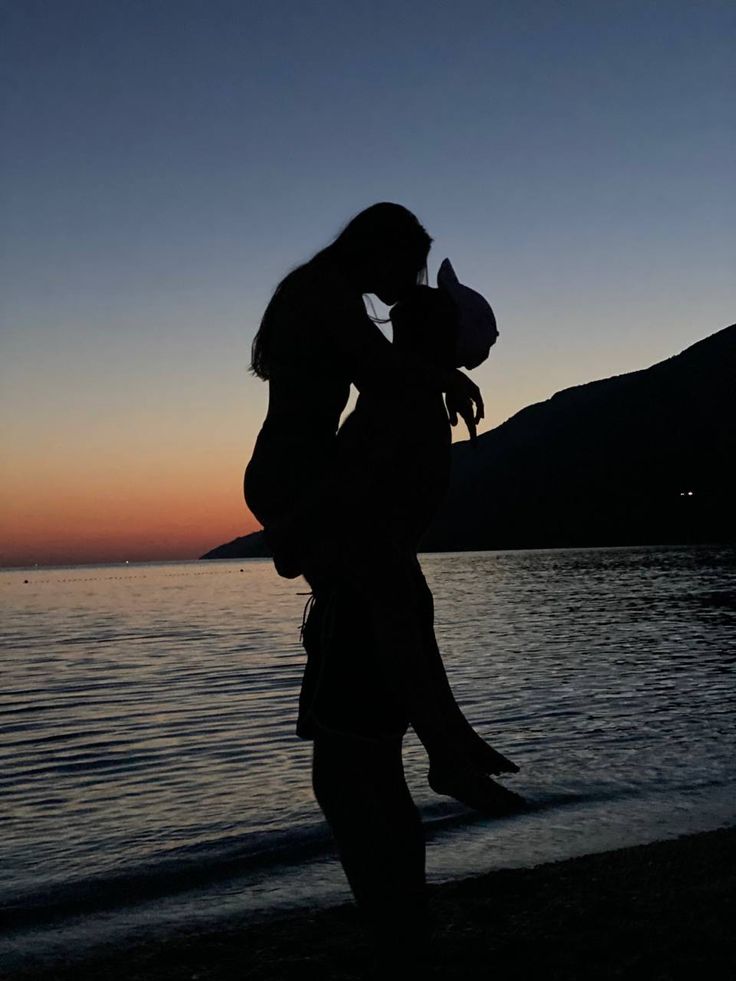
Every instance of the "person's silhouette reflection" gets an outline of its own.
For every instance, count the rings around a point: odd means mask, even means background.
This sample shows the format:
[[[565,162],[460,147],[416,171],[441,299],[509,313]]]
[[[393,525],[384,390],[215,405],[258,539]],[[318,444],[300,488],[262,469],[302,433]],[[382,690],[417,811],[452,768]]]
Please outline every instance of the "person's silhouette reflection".
[[[483,407],[478,388],[451,364],[453,312],[435,290],[419,289],[431,240],[414,216],[399,205],[379,204],[357,215],[329,247],[285,278],[270,301],[253,347],[253,371],[269,381],[269,410],[245,476],[246,502],[264,526],[279,573],[291,577],[304,574],[316,598],[304,632],[308,659],[301,696],[298,735],[314,740],[313,789],[336,838],[343,865],[357,902],[384,941],[414,947],[424,928],[424,845],[421,824],[404,780],[400,740],[411,723],[430,756],[430,783],[438,790],[494,813],[518,806],[519,799],[491,781],[487,774],[517,769],[473,732],[453,699],[434,640],[431,596],[416,560],[416,542],[445,485],[450,435],[441,393],[446,393],[451,412],[462,416],[472,434]],[[393,314],[396,344],[389,344],[364,311],[363,293],[374,293],[389,306],[403,300]],[[352,381],[360,391],[359,404],[338,438],[337,429]],[[399,430],[407,436],[412,462],[403,456]]]

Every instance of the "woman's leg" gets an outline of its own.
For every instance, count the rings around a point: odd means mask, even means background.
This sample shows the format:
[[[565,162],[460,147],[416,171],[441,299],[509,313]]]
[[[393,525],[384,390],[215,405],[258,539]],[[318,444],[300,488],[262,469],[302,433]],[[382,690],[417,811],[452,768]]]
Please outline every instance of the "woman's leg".
[[[435,676],[437,688],[444,693],[445,707],[448,717],[454,720],[457,739],[461,740],[471,762],[485,773],[497,774],[518,772],[519,768],[505,756],[494,749],[473,729],[456,700],[446,673],[443,660],[437,644],[434,627],[434,604],[433,597],[417,559],[415,558],[416,587],[420,598],[420,612],[423,628],[423,638],[427,669]]]
[[[400,739],[373,741],[340,734],[318,733],[314,740],[313,785],[315,796],[335,837],[341,861],[357,904],[381,947],[399,951],[420,948],[426,940],[425,842],[420,817],[410,795],[404,776]]]
[[[376,668],[383,676],[387,689],[399,703],[405,705],[412,725],[430,756],[454,768],[461,759],[485,773],[517,772],[518,767],[487,744],[470,726],[454,697],[435,638],[433,598],[416,556],[407,549],[399,548],[388,536],[374,535],[370,542],[364,538],[343,546],[341,575],[360,599],[374,638]]]

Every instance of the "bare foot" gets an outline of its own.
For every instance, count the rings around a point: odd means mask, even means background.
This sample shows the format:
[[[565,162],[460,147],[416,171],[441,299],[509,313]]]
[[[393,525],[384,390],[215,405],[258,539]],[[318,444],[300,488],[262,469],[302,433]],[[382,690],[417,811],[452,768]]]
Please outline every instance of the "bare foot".
[[[443,738],[432,738],[429,742],[425,742],[431,764],[436,763],[439,769],[444,771],[451,768],[451,760],[456,760],[460,756],[476,769],[484,774],[519,773],[519,767],[484,740],[473,728],[462,713],[458,711],[451,715],[445,725]]]
[[[457,768],[457,760],[483,774],[519,773],[519,767],[489,744],[476,732],[453,699],[450,705],[433,706],[431,711],[417,712],[412,720],[413,727],[428,753],[431,769],[437,772],[449,772]]]
[[[518,773],[519,767],[502,754],[493,748],[465,721],[464,731],[462,732],[461,739],[469,759],[478,769],[487,774]]]
[[[522,797],[508,790],[484,774],[468,766],[457,767],[452,770],[443,768],[431,763],[428,775],[428,783],[436,793],[451,797],[471,808],[493,816],[500,816],[521,812],[528,806]]]

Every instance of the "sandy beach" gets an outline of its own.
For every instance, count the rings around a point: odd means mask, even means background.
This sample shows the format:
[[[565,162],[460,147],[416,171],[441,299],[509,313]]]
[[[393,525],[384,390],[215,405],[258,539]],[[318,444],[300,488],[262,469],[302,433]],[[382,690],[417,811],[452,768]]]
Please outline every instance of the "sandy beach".
[[[730,979],[736,976],[736,827],[524,869],[506,870],[432,887],[431,903],[437,930],[429,966],[422,969],[421,977],[457,979],[475,977],[570,979],[632,978],[667,979]],[[256,978],[265,981],[302,978],[363,979],[372,956],[352,906],[345,905],[239,929],[165,937],[130,949],[103,949],[86,961],[4,975],[15,979],[95,981],[219,981]]]

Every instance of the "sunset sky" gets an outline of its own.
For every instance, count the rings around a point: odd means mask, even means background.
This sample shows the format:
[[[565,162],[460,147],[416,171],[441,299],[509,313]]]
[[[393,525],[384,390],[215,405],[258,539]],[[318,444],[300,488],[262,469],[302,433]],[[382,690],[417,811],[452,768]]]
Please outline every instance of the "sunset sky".
[[[416,213],[434,238],[429,275],[448,254],[463,281],[485,293],[496,310],[502,336],[489,362],[474,373],[487,400],[486,429],[563,387],[647,366],[734,321],[736,237],[734,71],[736,5],[731,2],[416,0],[240,0],[8,0],[2,4],[1,262],[3,463],[1,565],[188,558],[257,527],[242,501],[242,474],[266,408],[267,385],[247,375],[250,343],[271,292],[285,272],[329,242],[353,213],[378,200],[400,201]]]

